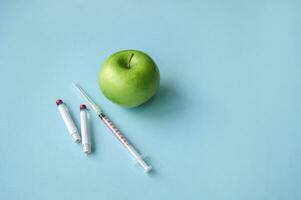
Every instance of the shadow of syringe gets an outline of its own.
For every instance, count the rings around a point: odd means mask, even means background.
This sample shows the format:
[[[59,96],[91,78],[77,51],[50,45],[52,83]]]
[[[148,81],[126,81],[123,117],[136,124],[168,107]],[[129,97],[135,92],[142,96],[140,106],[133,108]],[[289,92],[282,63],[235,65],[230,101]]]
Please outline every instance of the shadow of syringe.
[[[146,163],[143,159],[143,156],[138,153],[136,149],[132,146],[121,132],[117,129],[109,118],[102,112],[100,108],[90,97],[79,84],[72,83],[73,87],[78,91],[81,96],[89,105],[95,112],[97,115],[102,121],[111,131],[115,136],[123,145],[130,153],[133,156],[137,162],[143,168],[145,173],[148,173],[152,168],[151,166]]]

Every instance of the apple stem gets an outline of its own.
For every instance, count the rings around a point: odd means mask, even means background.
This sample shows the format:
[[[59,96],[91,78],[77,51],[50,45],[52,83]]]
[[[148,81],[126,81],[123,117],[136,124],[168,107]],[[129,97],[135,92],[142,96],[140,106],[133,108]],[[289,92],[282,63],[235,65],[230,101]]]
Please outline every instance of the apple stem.
[[[134,55],[134,53],[132,53],[129,59],[128,64],[128,68],[130,68],[130,64],[132,59]]]

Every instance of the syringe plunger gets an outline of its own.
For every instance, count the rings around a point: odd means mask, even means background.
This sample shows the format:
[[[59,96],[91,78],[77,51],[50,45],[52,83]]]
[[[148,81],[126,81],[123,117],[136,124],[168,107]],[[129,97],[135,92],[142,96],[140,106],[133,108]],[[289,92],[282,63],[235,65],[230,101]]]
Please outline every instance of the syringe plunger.
[[[148,173],[152,168],[152,166],[148,165],[144,160],[142,155],[138,155],[140,154],[135,150],[133,146],[130,145],[126,147],[132,155],[133,155],[137,162],[144,170],[145,173]]]

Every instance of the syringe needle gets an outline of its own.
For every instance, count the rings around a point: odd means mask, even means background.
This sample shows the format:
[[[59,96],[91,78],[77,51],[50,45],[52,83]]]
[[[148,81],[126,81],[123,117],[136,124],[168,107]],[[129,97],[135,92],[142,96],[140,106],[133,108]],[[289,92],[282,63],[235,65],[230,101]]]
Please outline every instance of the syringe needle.
[[[100,115],[101,111],[100,107],[94,102],[84,90],[79,84],[72,83],[72,84],[75,90],[76,89],[78,91],[82,98],[84,98],[86,101],[90,106],[96,113],[98,115]]]

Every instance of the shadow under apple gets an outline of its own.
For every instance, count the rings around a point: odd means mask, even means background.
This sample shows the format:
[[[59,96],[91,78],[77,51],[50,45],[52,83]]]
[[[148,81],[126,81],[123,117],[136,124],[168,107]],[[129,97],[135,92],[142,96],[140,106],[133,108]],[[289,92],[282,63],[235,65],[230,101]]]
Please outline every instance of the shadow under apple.
[[[169,84],[162,84],[159,89],[157,93],[149,100],[145,103],[135,108],[129,109],[129,111],[139,115],[143,115],[143,117],[159,117],[160,115],[160,118],[167,116],[171,116],[174,112],[181,112],[182,109],[184,109],[184,102],[185,102],[183,97],[177,90],[175,85]]]

